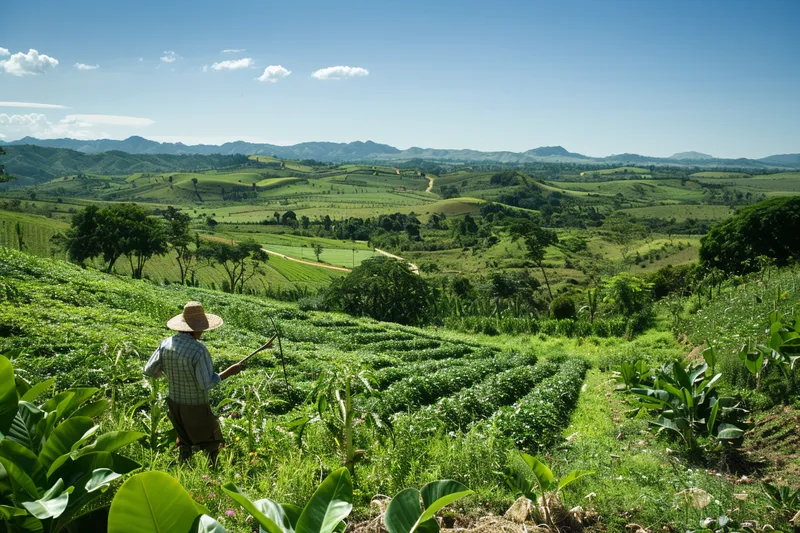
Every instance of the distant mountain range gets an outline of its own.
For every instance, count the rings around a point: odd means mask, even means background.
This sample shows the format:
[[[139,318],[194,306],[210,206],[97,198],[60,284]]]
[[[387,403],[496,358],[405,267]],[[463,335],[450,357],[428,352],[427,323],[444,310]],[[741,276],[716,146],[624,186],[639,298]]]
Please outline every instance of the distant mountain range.
[[[593,164],[677,165],[686,166],[713,167],[717,166],[762,168],[769,167],[800,168],[800,154],[775,155],[756,160],[743,158],[737,159],[719,159],[707,154],[692,151],[677,153],[667,158],[662,158],[628,153],[599,157],[593,157],[571,152],[560,146],[541,147],[522,152],[499,151],[489,152],[465,149],[440,149],[413,147],[406,150],[370,141],[358,141],[347,143],[319,142],[308,142],[287,146],[239,141],[225,143],[221,145],[188,145],[181,143],[161,143],[136,136],[121,140],[101,139],[97,140],[57,139],[44,140],[28,137],[0,145],[34,145],[56,148],[65,148],[88,154],[115,151],[137,154],[162,155],[266,155],[295,160],[312,159],[323,162],[366,161],[407,161],[415,158],[446,161],[511,163],[550,162]]]

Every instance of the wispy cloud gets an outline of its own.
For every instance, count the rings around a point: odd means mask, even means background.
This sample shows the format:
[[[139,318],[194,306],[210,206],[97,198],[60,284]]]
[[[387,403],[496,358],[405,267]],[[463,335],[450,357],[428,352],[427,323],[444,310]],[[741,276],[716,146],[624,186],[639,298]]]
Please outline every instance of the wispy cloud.
[[[0,125],[5,133],[18,138],[26,135],[30,135],[40,138],[51,138],[68,137],[84,139],[108,136],[106,130],[115,132],[121,135],[130,135],[130,128],[138,128],[145,127],[155,124],[153,120],[147,118],[113,115],[98,115],[80,114],[68,115],[54,124],[43,113],[34,113],[14,115],[0,113]]]
[[[28,108],[55,109],[69,109],[68,106],[54,104],[38,103],[25,102],[7,101],[0,101],[0,107]]]
[[[21,52],[11,55],[9,59],[0,61],[0,66],[6,73],[17,76],[41,74],[56,67],[59,63],[56,59],[44,54],[39,54],[37,50],[33,49],[29,49],[28,53]]]
[[[160,58],[161,61],[165,63],[172,63],[182,58],[181,57],[173,51],[165,51],[164,53],[165,55]]]
[[[143,62],[144,60],[144,58],[142,57],[138,57],[138,62]]]
[[[131,126],[144,127],[149,126],[155,123],[152,119],[139,117],[101,114],[75,114],[73,115],[67,115],[64,120],[67,123],[87,123],[91,125]]]
[[[0,47],[0,56],[6,56],[10,55],[10,53],[8,49]]]
[[[271,65],[266,67],[262,75],[255,79],[262,82],[269,82],[274,83],[279,81],[284,78],[289,76],[292,72],[280,65]]]
[[[252,58],[240,58],[242,59],[229,60],[218,62],[213,63],[210,68],[217,71],[224,70],[234,70],[251,67],[255,64]]]
[[[98,64],[92,65],[81,63],[76,63],[75,62],[74,67],[80,70],[86,71],[98,69],[100,68]]]
[[[369,73],[367,69],[361,67],[339,66],[334,66],[320,69],[312,73],[312,77],[322,80],[335,79],[341,79],[367,76]]]
[[[222,50],[221,53],[239,53],[247,51],[244,49],[224,49],[226,50]]]

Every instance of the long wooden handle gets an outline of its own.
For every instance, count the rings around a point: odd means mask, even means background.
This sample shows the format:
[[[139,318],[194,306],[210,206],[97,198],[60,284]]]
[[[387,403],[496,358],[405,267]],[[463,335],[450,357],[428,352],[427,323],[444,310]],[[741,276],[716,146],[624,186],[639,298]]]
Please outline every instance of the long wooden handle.
[[[270,347],[271,343],[277,338],[277,333],[266,343],[248,355],[243,359],[236,364],[240,364],[239,365],[243,364],[253,356]]]

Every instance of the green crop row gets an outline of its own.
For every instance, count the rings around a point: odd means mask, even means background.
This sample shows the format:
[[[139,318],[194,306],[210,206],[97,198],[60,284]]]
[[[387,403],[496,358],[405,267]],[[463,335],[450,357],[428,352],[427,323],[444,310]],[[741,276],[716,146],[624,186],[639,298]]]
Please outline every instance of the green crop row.
[[[510,352],[506,354],[496,354],[482,350],[477,350],[466,357],[454,360],[449,359],[414,362],[401,365],[383,368],[375,372],[376,384],[379,389],[384,389],[395,382],[410,376],[423,375],[438,371],[447,368],[472,364],[473,360],[494,357],[499,372],[515,366],[535,365],[537,358],[533,353],[524,353]]]
[[[492,416],[489,423],[503,435],[513,440],[520,449],[534,452],[557,441],[560,437],[563,428],[568,424],[570,415],[576,404],[588,365],[585,361],[578,359],[570,359],[563,363],[556,374],[539,383],[533,390],[512,406],[504,407]]]
[[[448,431],[459,429],[464,429],[471,423],[488,418],[499,409],[514,402],[519,397],[521,392],[526,391],[548,377],[553,375],[558,369],[558,363],[549,360],[540,362],[534,366],[522,364],[516,367],[491,376],[475,386],[448,397],[440,399],[436,404],[424,408],[427,412],[437,417]]]

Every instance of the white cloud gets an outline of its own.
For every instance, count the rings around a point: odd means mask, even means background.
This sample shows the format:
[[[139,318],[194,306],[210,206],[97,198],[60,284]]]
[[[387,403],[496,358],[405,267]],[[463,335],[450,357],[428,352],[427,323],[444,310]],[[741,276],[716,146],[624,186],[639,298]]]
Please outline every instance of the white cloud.
[[[138,57],[138,62],[143,62],[144,60],[144,58],[142,57]]]
[[[240,58],[242,59],[229,60],[220,62],[216,62],[212,64],[210,68],[217,71],[224,70],[234,70],[251,67],[255,64],[252,58]]]
[[[203,65],[202,70],[203,72],[207,72],[208,70],[208,65]]]
[[[316,70],[312,75],[314,78],[323,80],[332,79],[343,79],[347,78],[367,76],[369,73],[367,69],[361,67],[339,66],[335,66]]]
[[[160,58],[161,61],[167,63],[172,63],[182,58],[181,57],[173,51],[165,51],[164,53],[165,55]]]
[[[68,106],[53,104],[38,103],[22,102],[4,101],[0,101],[0,107],[30,108],[55,109],[68,109]]]
[[[284,78],[289,76],[292,72],[280,65],[270,65],[265,68],[263,74],[255,79],[262,82],[270,82],[274,83]]]
[[[226,50],[222,50],[221,53],[239,53],[247,51],[244,49],[224,49]]]
[[[79,70],[83,70],[85,71],[99,69],[99,65],[92,65],[80,63],[75,63],[73,66]]]
[[[131,128],[145,127],[155,123],[151,119],[127,116],[107,115],[69,115],[54,124],[42,113],[33,113],[18,115],[11,115],[0,113],[0,127],[5,135],[19,138],[28,135],[43,139],[50,138],[70,137],[84,139],[107,137],[106,127],[120,137],[129,136]],[[98,125],[105,128],[98,130]]]
[[[8,49],[0,47],[0,56],[6,56],[10,55],[10,53]]]
[[[0,134],[0,139],[6,138],[6,135],[5,135],[1,133]]]
[[[19,76],[44,73],[48,70],[56,67],[60,63],[56,59],[46,55],[40,54],[34,49],[30,49],[27,54],[20,52],[12,55],[6,60],[0,61],[0,68],[2,68],[9,74]]]
[[[97,114],[75,114],[73,115],[68,115],[61,121],[65,123],[85,123],[91,125],[133,126],[144,127],[154,124],[153,119],[128,116]]]

